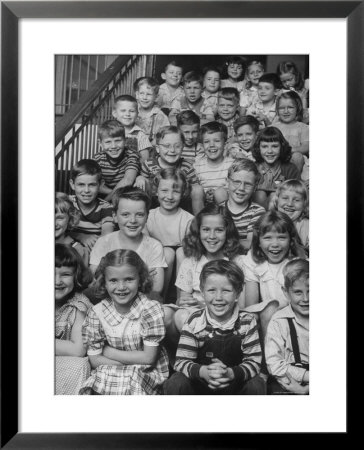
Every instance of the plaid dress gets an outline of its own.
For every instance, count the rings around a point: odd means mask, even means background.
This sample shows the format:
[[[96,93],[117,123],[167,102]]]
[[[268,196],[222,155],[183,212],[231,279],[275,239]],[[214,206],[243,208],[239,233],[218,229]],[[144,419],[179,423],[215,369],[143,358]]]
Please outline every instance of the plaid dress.
[[[83,383],[90,376],[90,365],[87,357],[56,356],[55,365],[55,395],[77,395],[79,390]],[[93,306],[85,295],[76,292],[71,299],[56,312],[55,319],[55,339],[70,340],[73,325],[75,321],[77,311],[87,313],[88,309]]]
[[[101,355],[105,344],[124,351],[143,350],[145,342],[156,345],[160,344],[165,335],[162,307],[157,301],[149,300],[144,294],[139,293],[130,310],[127,314],[123,315],[117,312],[111,300],[105,299],[90,309],[83,325],[83,340],[88,346],[88,356]],[[168,377],[168,359],[165,349],[161,347],[158,361],[153,365],[100,365],[93,371],[80,390],[80,395],[87,395],[94,391],[102,395],[144,395],[161,393],[160,387]]]

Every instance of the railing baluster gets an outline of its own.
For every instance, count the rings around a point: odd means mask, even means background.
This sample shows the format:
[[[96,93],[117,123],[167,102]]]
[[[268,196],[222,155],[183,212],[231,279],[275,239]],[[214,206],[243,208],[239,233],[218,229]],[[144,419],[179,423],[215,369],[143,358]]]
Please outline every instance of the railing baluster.
[[[87,64],[86,81],[86,91],[88,90],[89,86],[90,69],[90,55],[87,55]]]
[[[79,60],[79,64],[78,81],[77,97],[77,101],[80,97],[81,85],[81,78],[82,60],[82,56],[81,54]]]
[[[68,97],[68,109],[71,105],[71,97],[72,93],[73,75],[73,54],[71,57],[70,72],[68,86],[69,90]]]

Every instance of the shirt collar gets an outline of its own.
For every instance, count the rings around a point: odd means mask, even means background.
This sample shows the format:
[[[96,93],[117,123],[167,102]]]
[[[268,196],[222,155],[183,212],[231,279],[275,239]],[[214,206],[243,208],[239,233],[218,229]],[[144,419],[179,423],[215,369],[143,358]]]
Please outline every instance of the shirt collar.
[[[132,320],[136,320],[141,316],[142,310],[142,299],[141,294],[138,294],[130,309],[128,313],[124,314],[120,314],[115,308],[114,304],[110,298],[103,304],[103,314],[108,323],[113,326],[119,325],[124,319]]]

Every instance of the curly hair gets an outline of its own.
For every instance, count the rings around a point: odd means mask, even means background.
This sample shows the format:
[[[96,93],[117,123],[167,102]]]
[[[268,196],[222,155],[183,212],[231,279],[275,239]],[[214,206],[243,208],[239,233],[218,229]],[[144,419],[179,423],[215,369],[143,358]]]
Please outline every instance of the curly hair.
[[[295,257],[305,257],[304,249],[301,243],[295,226],[292,220],[284,213],[275,210],[271,210],[260,216],[253,228],[253,234],[251,251],[252,257],[255,262],[260,264],[267,260],[267,258],[260,246],[260,238],[270,231],[275,231],[279,233],[288,233],[290,240],[289,250],[287,256],[289,260]]]
[[[80,255],[74,248],[69,245],[57,243],[55,245],[55,268],[66,267],[72,267],[74,270],[74,291],[79,292],[83,291],[92,281],[93,278],[91,272],[88,267],[86,267]]]
[[[55,214],[66,214],[69,218],[67,226],[67,230],[73,229],[79,222],[81,214],[80,211],[75,208],[72,203],[67,194],[60,192],[56,192],[55,197]]]
[[[298,121],[302,121],[303,117],[303,107],[302,100],[300,96],[297,92],[293,91],[287,91],[289,92],[284,92],[280,94],[277,98],[276,105],[276,109],[278,116],[279,114],[279,105],[281,100],[284,99],[289,99],[293,101],[296,107],[296,120]]]
[[[280,184],[278,186],[274,193],[269,205],[269,209],[278,210],[278,199],[280,195],[283,191],[290,190],[295,192],[302,196],[303,201],[304,205],[302,213],[301,218],[309,218],[309,202],[308,193],[306,187],[303,182],[299,180],[291,179],[292,180],[287,180]]]
[[[201,242],[200,235],[200,228],[202,223],[203,217],[211,215],[219,215],[223,218],[226,229],[226,239],[223,248],[223,254],[230,259],[232,259],[239,254],[244,253],[239,241],[239,235],[234,222],[226,206],[222,205],[218,205],[215,203],[209,203],[198,213],[191,223],[189,232],[186,235],[183,240],[183,248],[184,252],[187,257],[194,257],[198,260],[204,255],[206,254],[206,250]]]
[[[223,80],[229,78],[228,71],[228,66],[231,64],[237,64],[241,65],[242,69],[242,73],[238,79],[237,80],[237,81],[241,81],[244,79],[246,67],[246,62],[244,58],[240,56],[236,55],[233,55],[228,57],[223,66],[222,73],[221,75]]]
[[[153,185],[158,188],[161,180],[173,180],[174,182],[173,188],[178,187],[178,183],[181,183],[182,189],[182,197],[185,198],[189,196],[190,190],[190,185],[183,171],[174,167],[170,167],[166,168],[163,168],[158,174],[154,176],[153,181]]]
[[[108,296],[108,294],[105,285],[105,271],[107,267],[119,267],[124,265],[128,265],[135,268],[138,274],[139,280],[139,291],[146,294],[150,292],[152,288],[152,280],[149,274],[148,268],[144,262],[137,253],[132,250],[118,249],[106,254],[101,260],[96,270],[95,275],[96,282],[95,285],[95,289],[98,296]]]
[[[261,155],[260,148],[261,142],[278,142],[280,145],[280,154],[279,159],[281,163],[286,163],[290,161],[291,157],[292,151],[291,147],[288,142],[284,137],[281,131],[277,128],[273,126],[265,128],[258,133],[252,152],[252,154],[258,164],[264,161]]]

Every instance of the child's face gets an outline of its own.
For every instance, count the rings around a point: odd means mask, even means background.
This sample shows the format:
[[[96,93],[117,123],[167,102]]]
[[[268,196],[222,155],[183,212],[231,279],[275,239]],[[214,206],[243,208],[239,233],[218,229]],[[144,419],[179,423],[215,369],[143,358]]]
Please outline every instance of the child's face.
[[[238,295],[233,286],[227,277],[227,276],[219,274],[211,274],[206,279],[205,284],[202,290],[202,293],[206,303],[206,306],[212,318],[223,323],[232,316],[237,300]]]
[[[205,133],[202,138],[202,142],[204,149],[206,155],[208,159],[214,161],[218,161],[223,158],[224,147],[225,143],[225,138],[222,132],[217,132],[213,133]]]
[[[161,139],[157,145],[157,150],[159,154],[162,161],[169,165],[175,165],[178,161],[180,159],[183,147],[183,143],[181,138],[179,134],[175,133],[170,133],[165,135],[163,139]]]
[[[146,85],[141,85],[136,93],[136,97],[138,101],[140,107],[147,110],[152,108],[154,105],[157,96],[152,88]]]
[[[129,101],[119,101],[114,107],[113,113],[113,117],[117,119],[123,126],[128,127],[132,127],[135,123],[138,113],[137,108],[137,104],[133,102]]]
[[[287,73],[282,73],[280,76],[280,78],[282,85],[285,89],[290,89],[291,87],[295,87],[296,83],[296,77],[293,73],[289,72],[285,72]]]
[[[202,244],[206,250],[209,255],[215,255],[221,251],[226,241],[226,229],[223,217],[219,215],[209,215],[203,216],[201,223],[200,230],[200,239]]]
[[[139,276],[135,267],[126,264],[121,266],[108,266],[105,270],[105,287],[117,311],[121,314],[125,314],[130,311],[130,309],[138,293],[139,283]]]
[[[220,117],[224,120],[229,120],[234,117],[238,108],[238,103],[233,100],[223,98],[219,98],[218,101],[218,113]]]
[[[179,127],[184,136],[185,144],[185,146],[190,147],[194,146],[197,142],[199,130],[199,124],[193,124],[191,125],[182,125]]]
[[[198,102],[201,98],[202,91],[202,87],[201,84],[197,81],[191,81],[184,84],[184,92],[186,97],[189,102],[193,104]]]
[[[116,213],[113,213],[114,222],[118,224],[121,233],[129,238],[137,238],[142,232],[147,220],[147,214],[145,202],[140,200],[132,200],[123,198],[119,200],[119,204]]]
[[[260,99],[263,103],[267,103],[273,100],[274,100],[275,96],[276,96],[277,92],[273,84],[266,82],[259,82],[258,85],[258,95]]]
[[[55,238],[56,240],[64,236],[67,230],[67,227],[69,222],[69,218],[68,214],[60,212],[55,213]]]
[[[286,123],[291,123],[296,121],[297,115],[297,108],[295,103],[292,99],[286,98],[282,98],[279,100],[278,111],[278,115],[281,122]]]
[[[231,63],[229,63],[227,67],[227,73],[230,79],[236,80],[240,78],[243,72],[243,68],[241,64]]]
[[[246,151],[251,151],[254,145],[256,138],[256,133],[253,128],[249,125],[244,125],[237,129],[236,136],[237,140],[239,144],[240,148]]]
[[[177,209],[181,200],[182,194],[182,181],[177,182],[172,179],[165,180],[161,179],[158,186],[157,194],[160,206],[162,208],[167,211],[173,211]]]
[[[89,206],[93,204],[96,200],[99,192],[100,183],[97,175],[82,174],[77,176],[75,180],[70,180],[70,184],[72,189],[73,189],[78,200],[81,204]]]
[[[109,136],[105,136],[100,140],[100,144],[103,151],[105,153],[112,159],[117,159],[123,154],[125,146],[125,140],[124,138],[120,136],[114,137]]]
[[[62,266],[55,268],[55,301],[59,301],[63,299],[73,291],[74,287],[74,281],[75,271],[73,267]]]
[[[247,69],[247,73],[246,76],[249,82],[254,86],[258,86],[259,80],[261,76],[262,76],[264,72],[262,68],[260,66],[256,65],[252,65]]]
[[[309,278],[301,277],[293,283],[293,284],[288,290],[284,289],[285,294],[289,298],[293,312],[298,316],[309,318]]]
[[[229,198],[234,202],[239,205],[248,203],[254,192],[256,184],[256,178],[254,173],[249,171],[243,170],[234,173],[228,178],[228,182]]]
[[[260,152],[263,159],[268,165],[273,165],[279,160],[280,154],[280,147],[281,147],[279,142],[271,142],[261,141],[260,144]]]
[[[277,201],[277,210],[286,214],[294,221],[298,219],[301,215],[304,208],[304,201],[303,196],[299,193],[292,189],[285,189],[280,192]]]
[[[289,251],[290,245],[290,238],[288,232],[281,233],[273,229],[267,232],[259,238],[259,243],[261,249],[265,255],[269,263],[278,264],[283,261],[286,257]]]
[[[163,80],[165,80],[166,84],[172,87],[176,88],[180,85],[182,77],[182,68],[176,66],[170,65],[169,64],[165,72],[161,75]]]
[[[212,71],[207,71],[204,77],[204,86],[206,91],[210,93],[215,93],[219,90],[220,82],[220,76],[218,72]]]

